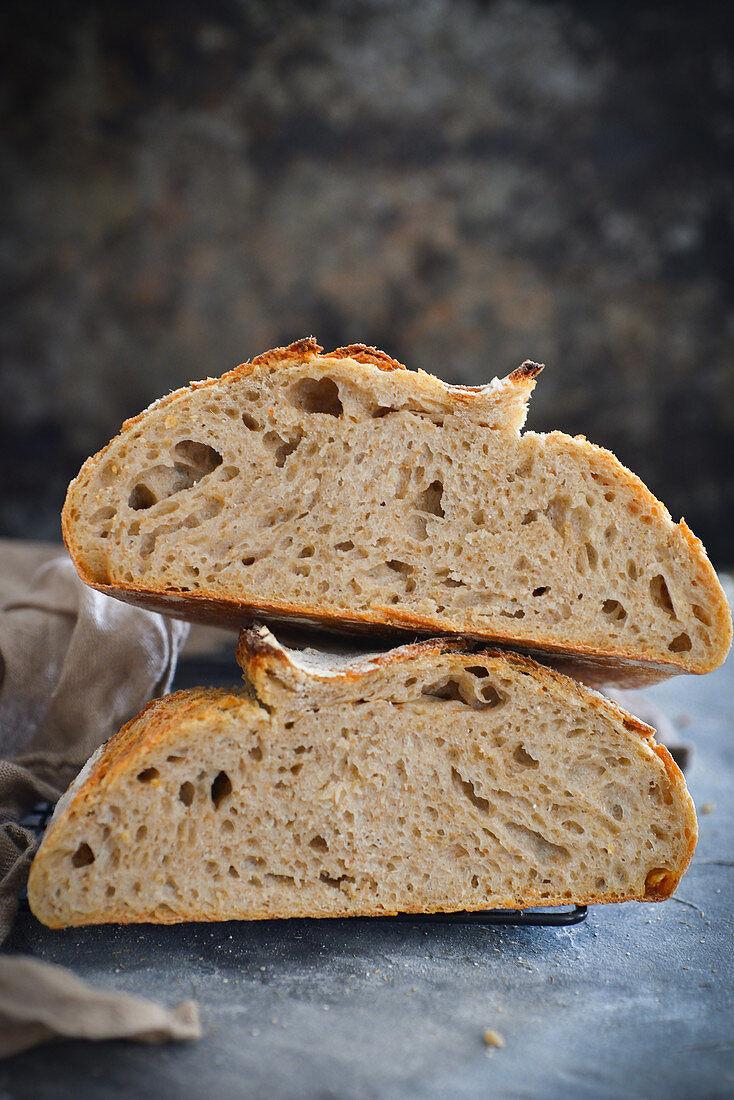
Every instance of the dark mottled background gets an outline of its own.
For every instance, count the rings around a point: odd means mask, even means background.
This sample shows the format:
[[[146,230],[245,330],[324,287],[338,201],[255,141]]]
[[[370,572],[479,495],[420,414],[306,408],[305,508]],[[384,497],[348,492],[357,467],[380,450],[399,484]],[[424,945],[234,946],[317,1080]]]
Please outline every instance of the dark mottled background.
[[[310,4],[284,0],[85,3],[6,0],[0,20],[2,59],[2,372],[0,386],[1,533],[56,538],[64,487],[87,453],[105,443],[122,421],[162,392],[308,333],[329,347],[353,341],[376,343],[407,364],[463,382],[481,382],[529,357],[548,363],[531,408],[530,427],[559,427],[608,445],[704,538],[716,563],[734,564],[734,335],[731,147],[734,141],[730,4],[609,4],[388,0]]]

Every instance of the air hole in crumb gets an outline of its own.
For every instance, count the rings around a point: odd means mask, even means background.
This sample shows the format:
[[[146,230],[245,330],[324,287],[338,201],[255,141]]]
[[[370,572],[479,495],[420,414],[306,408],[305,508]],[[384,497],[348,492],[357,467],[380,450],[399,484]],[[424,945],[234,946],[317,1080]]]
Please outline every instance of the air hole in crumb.
[[[627,616],[626,610],[620,602],[616,600],[608,599],[602,603],[602,612],[614,621],[623,621]]]
[[[545,595],[549,590],[549,586],[541,586],[533,589],[532,595],[535,597],[539,597]]]
[[[486,684],[478,691],[485,704],[487,709],[490,709],[499,706],[506,701],[506,697],[499,692],[492,684]]]
[[[403,575],[410,575],[413,571],[413,567],[407,563],[393,559],[385,563],[387,567],[393,571]]]
[[[340,417],[343,412],[343,405],[340,397],[339,388],[335,381],[327,376],[319,379],[304,379],[295,385],[291,391],[291,399],[296,406],[308,413],[319,413]]]
[[[196,470],[200,477],[210,473],[223,463],[222,455],[212,447],[205,444],[188,439],[178,442],[174,448],[174,454]]]
[[[444,700],[451,700],[464,702],[464,698],[461,692],[459,682],[455,679],[450,677],[442,681],[423,687],[421,694]]]
[[[526,513],[521,522],[521,525],[529,525],[533,523],[537,520],[538,514],[537,510],[531,510]]]
[[[408,534],[417,540],[424,541],[427,537],[427,519],[423,516],[410,516],[408,522]]]
[[[232,784],[230,779],[226,772],[220,771],[212,782],[210,793],[215,809],[218,809],[224,800],[230,796],[232,792]]]
[[[157,499],[154,493],[145,485],[141,483],[134,486],[128,499],[128,504],[131,509],[136,510],[146,509],[155,504]]]
[[[268,432],[263,438],[264,445],[274,453],[275,459],[276,467],[281,468],[285,465],[286,460],[297,448],[303,437],[303,433],[300,428],[295,428],[292,433],[284,439],[275,431]]]
[[[334,549],[341,551],[349,551],[354,549],[354,544],[351,540],[348,540],[335,544]]]
[[[341,883],[345,881],[350,883],[354,883],[354,878],[346,874],[343,874],[337,878],[330,877],[326,872],[321,872],[319,877],[322,882],[336,889],[340,889]]]
[[[675,619],[677,618],[666,580],[662,575],[658,574],[651,579],[650,584],[650,593],[653,603],[667,614],[670,618]]]
[[[140,772],[137,776],[138,782],[145,783],[151,782],[159,777],[159,771],[154,767],[150,767]]]
[[[75,868],[81,868],[89,865],[94,862],[95,858],[94,854],[88,843],[82,842],[72,856],[72,863]]]
[[[624,815],[623,810],[621,805],[615,804],[612,808],[611,814],[615,820],[622,820]]]
[[[256,431],[260,429],[260,423],[256,419],[246,412],[242,412],[241,418],[244,425],[246,427],[250,430]]]
[[[111,506],[106,506],[97,510],[90,518],[90,524],[96,524],[113,518],[116,514],[116,509]]]
[[[444,519],[445,513],[441,505],[443,493],[443,483],[439,480],[434,480],[424,491],[420,493],[417,499],[416,506],[420,511],[440,517]]]
[[[568,514],[570,507],[570,497],[560,494],[553,497],[544,510],[544,514],[547,518],[554,529],[559,535],[564,536],[566,530],[568,519]]]
[[[489,674],[488,670],[482,666],[467,666],[465,669],[466,672],[476,677],[481,678],[486,678]]]
[[[669,650],[677,653],[690,651],[692,647],[691,639],[687,633],[684,632],[675,637],[668,647]]]
[[[476,794],[474,784],[470,781],[465,780],[461,775],[456,768],[452,767],[451,772],[452,783],[477,809],[486,814],[489,810],[489,801]]]
[[[257,558],[253,556],[251,556],[241,559],[242,563],[245,567],[250,567],[256,562]]]
[[[692,607],[692,611],[695,618],[707,626],[711,626],[711,616],[699,605],[694,604]]]
[[[316,851],[324,853],[329,852],[329,847],[327,841],[321,835],[315,835],[309,843],[309,847]]]
[[[228,875],[235,879],[239,879],[240,877],[239,873],[234,865],[230,865],[228,869]]]
[[[263,755],[262,749],[258,744],[249,750],[249,756],[253,759],[258,762],[262,761]]]
[[[519,744],[513,752],[513,757],[514,761],[524,767],[535,769],[539,768],[539,761],[532,757],[532,755],[528,753],[522,744]]]
[[[178,797],[185,806],[190,807],[193,801],[195,792],[194,786],[191,782],[187,781],[180,785]]]

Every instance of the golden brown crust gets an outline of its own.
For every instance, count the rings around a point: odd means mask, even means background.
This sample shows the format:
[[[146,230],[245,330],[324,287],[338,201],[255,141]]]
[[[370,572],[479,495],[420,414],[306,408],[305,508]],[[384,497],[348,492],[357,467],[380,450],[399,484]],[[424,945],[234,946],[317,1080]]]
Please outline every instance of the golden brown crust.
[[[295,359],[308,358],[312,356],[318,356],[323,352],[323,348],[319,345],[315,338],[311,336],[294,342],[287,346],[268,350],[252,359],[250,366],[270,366]]]
[[[527,359],[515,370],[509,376],[514,382],[524,382],[528,380],[534,380],[544,369],[544,365],[536,363]]]
[[[354,344],[344,347],[338,348],[328,354],[327,358],[339,359],[349,358],[361,363],[372,364],[385,371],[406,370],[405,366],[382,351],[374,347],[361,344]]]

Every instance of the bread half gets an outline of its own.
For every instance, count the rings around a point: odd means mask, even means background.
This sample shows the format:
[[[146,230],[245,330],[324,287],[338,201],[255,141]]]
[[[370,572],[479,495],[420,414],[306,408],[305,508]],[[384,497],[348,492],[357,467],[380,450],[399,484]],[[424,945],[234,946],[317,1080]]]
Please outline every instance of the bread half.
[[[345,627],[379,627],[433,633],[459,633],[585,662],[596,679],[640,684],[678,672],[707,672],[722,663],[731,643],[731,617],[722,590],[702,545],[612,454],[576,437],[520,433],[539,366],[527,363],[508,377],[477,388],[450,386],[429,375],[406,370],[376,350],[353,346],[324,355],[314,340],[307,340],[260,356],[226,375],[170,394],[124,426],[119,436],[86,463],[70,487],[63,514],[64,538],[83,580],[104,592],[186,618],[241,625],[256,616]]]
[[[369,915],[660,899],[670,896],[689,862],[697,835],[694,810],[681,773],[651,730],[591,690],[522,656],[472,649],[458,639],[430,641],[355,660],[287,651],[264,628],[244,633],[238,652],[248,686],[241,692],[194,689],[154,701],[92,758],[58,807],[32,867],[28,896],[35,916],[51,927],[106,922],[149,922]]]

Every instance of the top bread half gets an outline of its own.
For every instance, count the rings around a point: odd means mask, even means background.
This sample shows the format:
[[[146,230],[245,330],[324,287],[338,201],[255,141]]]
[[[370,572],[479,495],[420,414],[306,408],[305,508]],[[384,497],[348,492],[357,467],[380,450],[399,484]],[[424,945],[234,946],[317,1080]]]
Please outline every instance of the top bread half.
[[[255,617],[340,628],[462,634],[517,647],[563,664],[590,681],[642,684],[680,672],[706,673],[723,663],[731,642],[731,617],[724,595],[704,548],[683,521],[675,525],[666,509],[615,456],[579,437],[521,431],[540,366],[528,362],[506,378],[480,387],[451,386],[427,373],[408,371],[379,350],[358,345],[325,354],[312,338],[264,354],[217,379],[206,379],[170,394],[130,421],[108,446],[87,461],[69,489],[63,513],[64,540],[84,581],[118,598],[193,620],[240,625]]]

